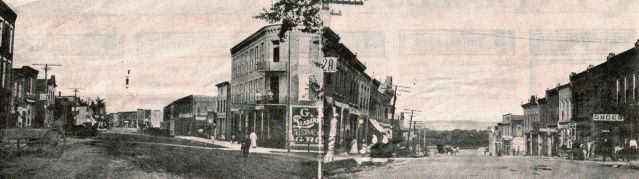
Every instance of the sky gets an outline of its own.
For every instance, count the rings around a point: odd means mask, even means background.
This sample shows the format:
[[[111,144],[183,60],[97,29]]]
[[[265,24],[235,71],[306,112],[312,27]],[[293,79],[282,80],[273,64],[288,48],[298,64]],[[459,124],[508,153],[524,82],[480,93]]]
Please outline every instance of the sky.
[[[398,112],[410,109],[421,110],[414,120],[469,120],[492,122],[501,120],[501,115],[508,113],[523,114],[521,106],[531,95],[544,96],[545,90],[569,82],[568,75],[572,72],[582,72],[590,64],[602,64],[609,52],[620,53],[631,48],[639,36],[639,10],[639,2],[630,0],[597,1],[593,0],[567,0],[558,2],[546,0],[496,0],[474,1],[450,0],[368,0],[361,6],[331,5],[334,12],[341,12],[341,16],[332,16],[329,26],[341,36],[341,42],[351,49],[367,67],[366,72],[383,81],[386,76],[392,76],[395,84],[411,87],[410,92],[401,92],[397,102]],[[90,98],[100,97],[106,99],[108,112],[134,110],[138,108],[159,109],[176,99],[190,94],[217,95],[215,84],[230,80],[231,68],[230,48],[268,23],[251,18],[272,2],[268,0],[222,1],[212,0],[4,0],[18,15],[15,29],[14,68],[35,63],[62,64],[48,72],[56,77],[62,95],[73,95],[73,88],[80,88],[79,96]],[[126,70],[131,70],[129,89],[125,88]],[[42,71],[39,77],[45,78]]]

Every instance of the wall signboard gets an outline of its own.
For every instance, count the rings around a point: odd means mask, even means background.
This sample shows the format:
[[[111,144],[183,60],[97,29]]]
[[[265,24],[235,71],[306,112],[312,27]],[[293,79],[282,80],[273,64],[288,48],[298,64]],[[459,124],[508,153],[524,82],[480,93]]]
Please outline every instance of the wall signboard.
[[[319,126],[318,121],[318,116],[319,112],[317,107],[292,107],[292,133],[295,144],[317,144],[319,140],[318,135]]]

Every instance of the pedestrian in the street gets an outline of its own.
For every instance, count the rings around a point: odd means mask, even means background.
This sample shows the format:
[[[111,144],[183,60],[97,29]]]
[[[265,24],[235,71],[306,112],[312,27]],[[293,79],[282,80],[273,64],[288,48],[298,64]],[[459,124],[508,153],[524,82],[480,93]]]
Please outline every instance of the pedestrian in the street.
[[[256,148],[257,146],[257,136],[255,132],[256,131],[252,131],[249,137],[250,137],[250,144],[251,148]]]
[[[248,133],[247,133],[242,137],[241,142],[241,147],[242,155],[244,158],[248,157],[250,146],[251,143],[249,137],[250,137]]]
[[[614,156],[613,155],[614,151],[613,144],[610,140],[606,139],[604,139],[603,145],[601,150],[603,153],[603,161],[607,161],[605,160],[609,157],[612,159],[610,160],[615,160]]]
[[[591,159],[593,156],[592,157],[593,151],[594,140],[591,140],[589,136],[588,140],[586,148],[587,146],[587,152],[586,159]]]

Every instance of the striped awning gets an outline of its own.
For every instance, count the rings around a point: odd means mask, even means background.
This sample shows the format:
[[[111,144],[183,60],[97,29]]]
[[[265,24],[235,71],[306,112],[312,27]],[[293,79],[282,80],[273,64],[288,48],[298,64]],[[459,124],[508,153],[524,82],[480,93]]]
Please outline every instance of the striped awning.
[[[369,119],[369,120],[375,129],[377,130],[384,135],[388,137],[388,133],[386,131],[377,121],[373,119]]]

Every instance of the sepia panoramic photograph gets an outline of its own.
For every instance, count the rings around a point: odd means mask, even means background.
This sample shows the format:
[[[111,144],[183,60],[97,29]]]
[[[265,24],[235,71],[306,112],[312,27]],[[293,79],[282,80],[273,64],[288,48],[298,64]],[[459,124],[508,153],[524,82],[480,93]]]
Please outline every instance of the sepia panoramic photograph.
[[[639,178],[639,92],[637,88],[639,69],[639,1],[629,0],[252,0],[234,1],[210,0],[0,0],[0,178],[316,178],[434,178],[594,178]]]

